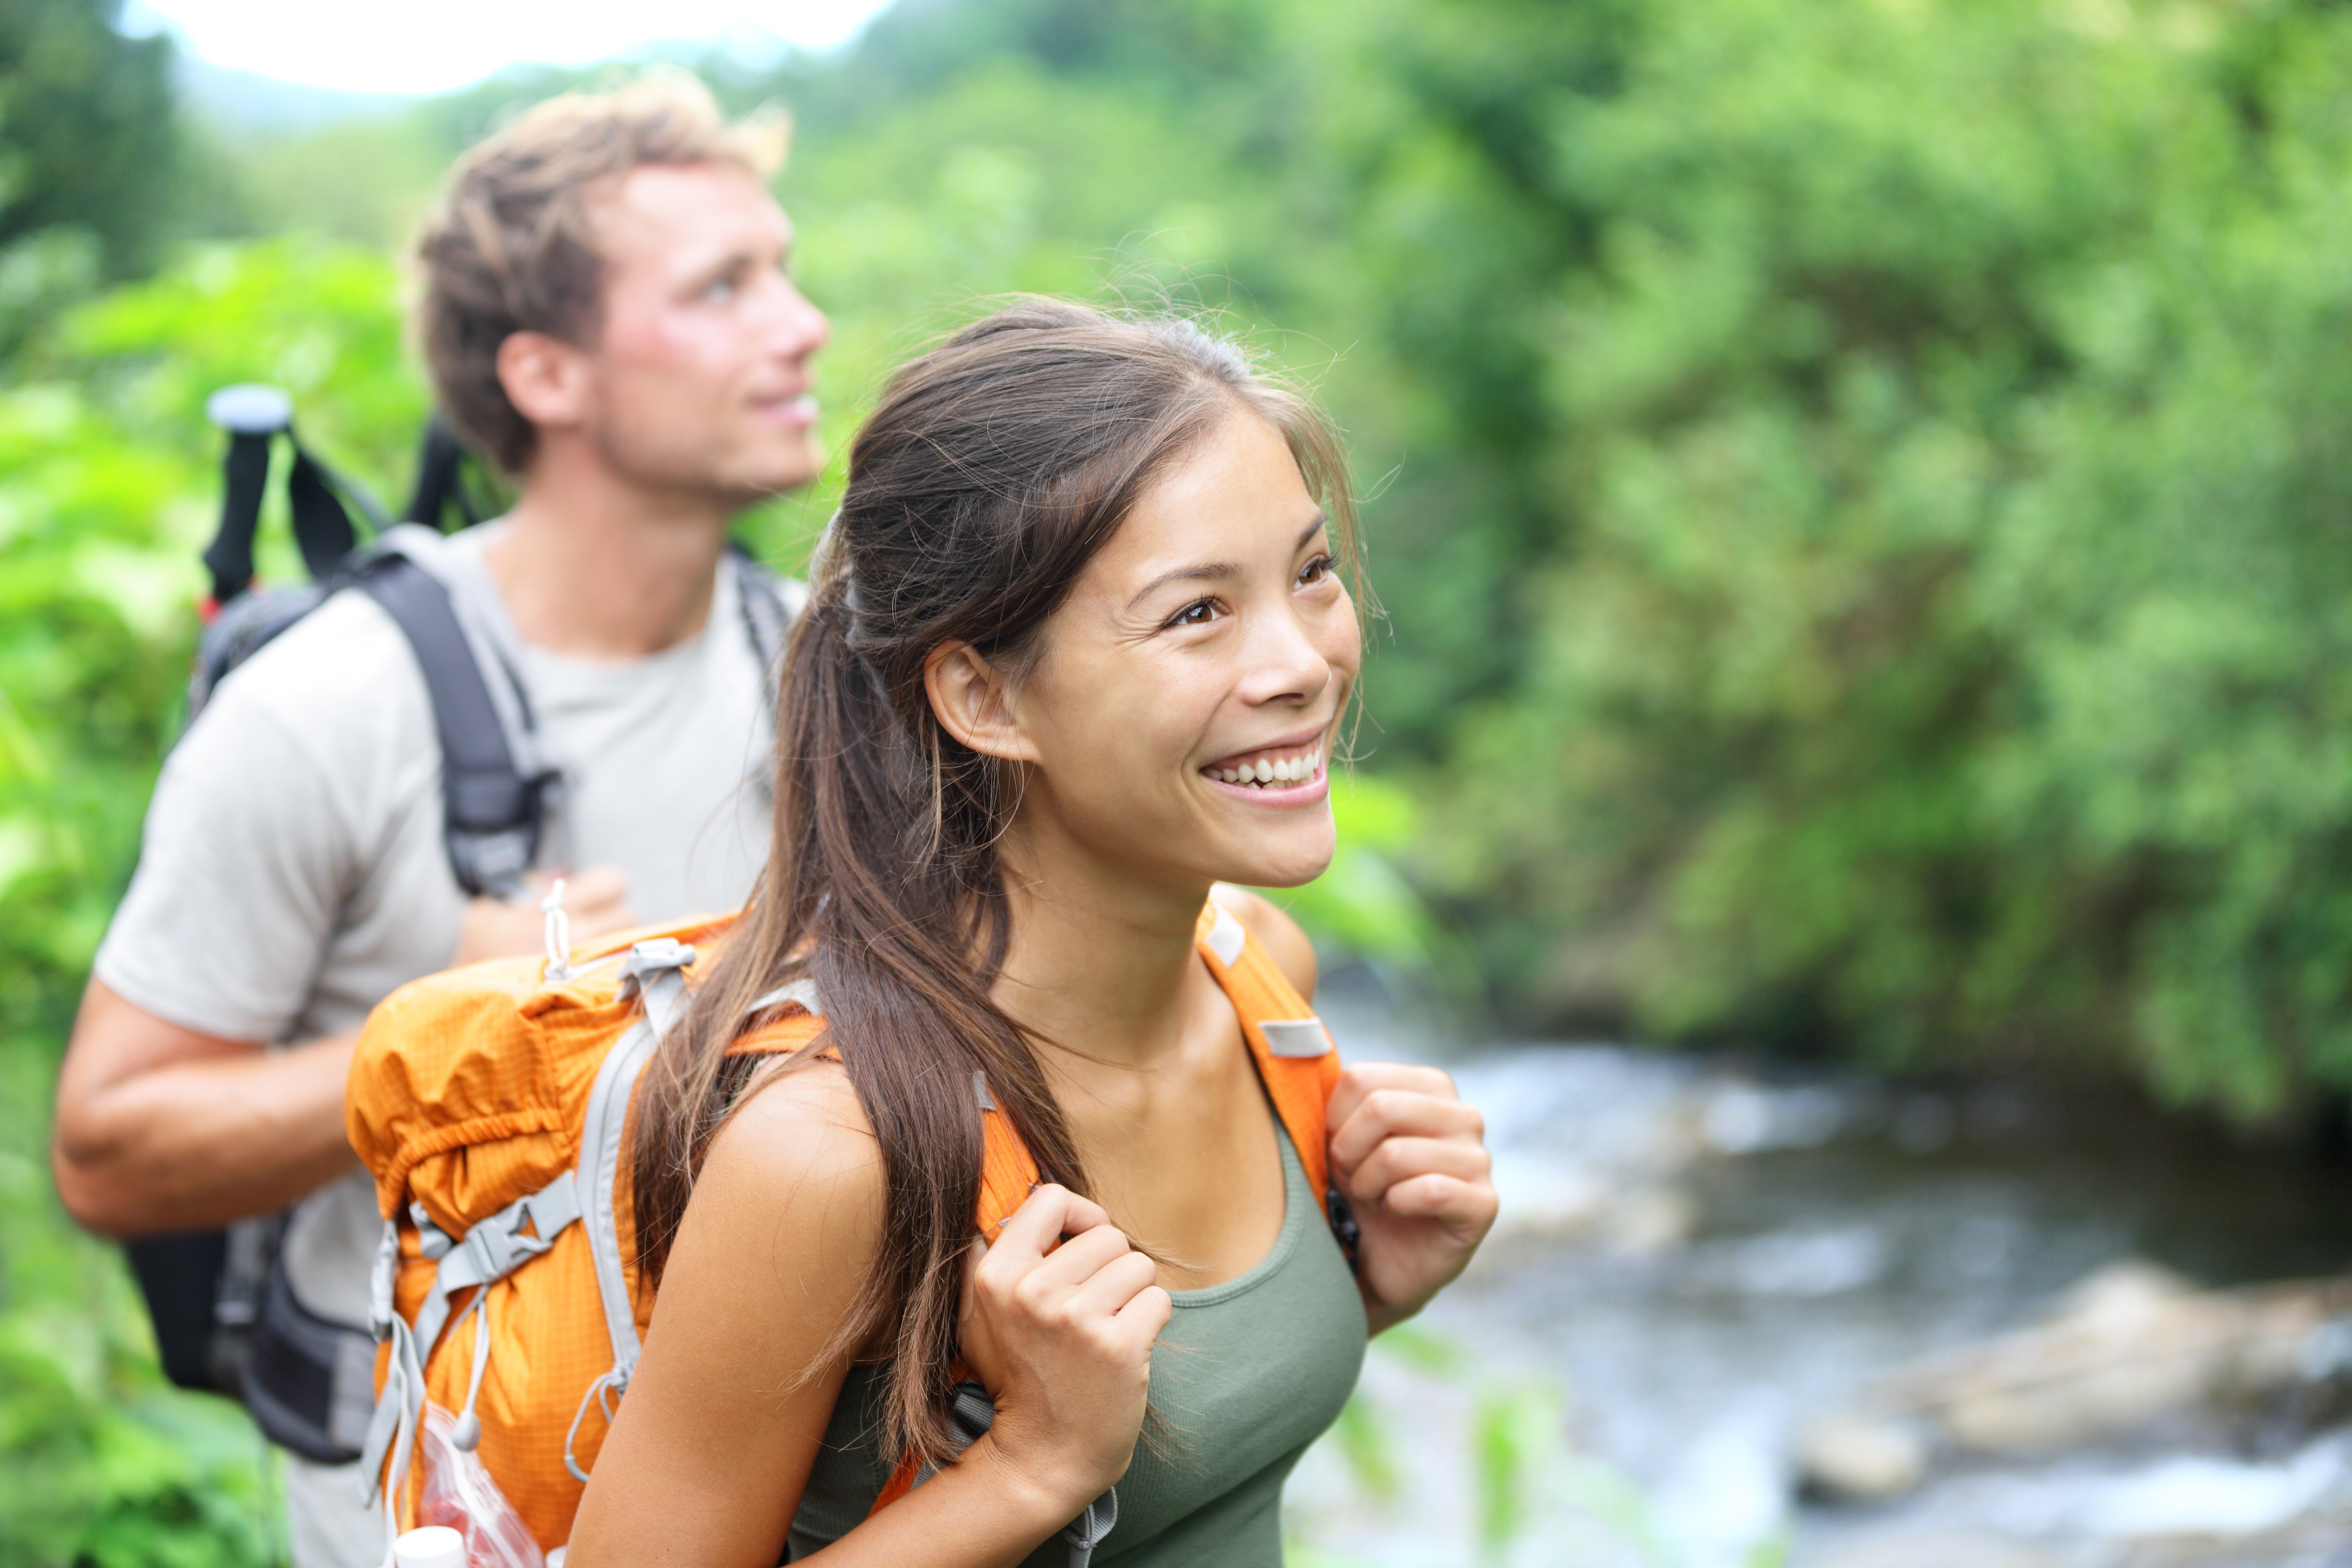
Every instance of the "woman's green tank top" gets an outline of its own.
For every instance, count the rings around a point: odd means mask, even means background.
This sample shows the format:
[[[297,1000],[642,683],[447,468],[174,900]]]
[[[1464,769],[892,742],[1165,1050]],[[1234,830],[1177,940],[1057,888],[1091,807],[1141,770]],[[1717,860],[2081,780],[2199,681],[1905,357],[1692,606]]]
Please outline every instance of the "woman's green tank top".
[[[1153,1353],[1150,1401],[1160,1418],[1118,1485],[1118,1522],[1094,1552],[1093,1563],[1130,1568],[1280,1568],[1280,1495],[1285,1479],[1308,1444],[1336,1419],[1357,1381],[1367,1339],[1362,1300],[1286,1135],[1276,1122],[1286,1192],[1284,1224],[1269,1254],[1245,1273],[1215,1287],[1173,1293],[1174,1312]],[[861,1365],[851,1369],[791,1529],[786,1561],[803,1559],[864,1519],[893,1468],[878,1446],[880,1368]],[[1066,1568],[1067,1548],[1056,1535],[1030,1555],[1024,1568]]]

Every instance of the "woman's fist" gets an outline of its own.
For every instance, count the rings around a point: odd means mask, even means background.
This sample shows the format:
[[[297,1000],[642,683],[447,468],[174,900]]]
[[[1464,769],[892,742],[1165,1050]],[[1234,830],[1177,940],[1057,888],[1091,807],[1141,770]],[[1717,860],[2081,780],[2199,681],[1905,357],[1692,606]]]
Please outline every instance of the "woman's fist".
[[[989,1436],[992,1447],[1024,1477],[1066,1500],[1073,1516],[1126,1473],[1146,1410],[1152,1347],[1173,1310],[1169,1293],[1156,1284],[1151,1258],[1133,1249],[1099,1206],[1055,1184],[1036,1188],[990,1244],[977,1248],[967,1276],[960,1337],[965,1361],[993,1398],[996,1413]]]
[[[1498,1206],[1479,1111],[1460,1100],[1448,1075],[1433,1068],[1386,1063],[1358,1063],[1345,1068],[1328,1107],[1333,1179],[1349,1202],[1360,1229],[1359,1277],[1373,1333],[1415,1313],[1437,1290],[1459,1275],[1495,1220]]]

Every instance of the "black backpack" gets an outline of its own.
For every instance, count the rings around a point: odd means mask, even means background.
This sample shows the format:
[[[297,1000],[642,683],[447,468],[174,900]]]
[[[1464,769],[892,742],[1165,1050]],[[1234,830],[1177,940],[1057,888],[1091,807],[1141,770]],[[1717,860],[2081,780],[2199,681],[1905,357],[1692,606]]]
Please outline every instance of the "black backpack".
[[[532,863],[562,777],[543,768],[526,773],[517,759],[537,757],[530,700],[516,671],[467,635],[443,583],[405,548],[394,522],[364,489],[326,465],[295,436],[289,397],[272,386],[225,387],[207,402],[207,416],[228,433],[220,528],[203,556],[212,586],[190,675],[186,722],[193,723],[222,679],[336,593],[349,587],[374,598],[406,636],[428,687],[443,759],[446,845],[454,879],[470,895],[512,896]],[[373,1406],[373,1339],[363,1330],[316,1317],[295,1300],[276,1263],[286,1215],[240,1220],[221,1229],[152,1237],[125,1247],[152,1321],[164,1373],[175,1385],[241,1399],[271,1440],[320,1464],[355,1461]],[[436,415],[424,436],[415,486],[402,520],[439,532],[453,510],[461,527],[480,521],[484,509],[466,477],[467,453]],[[729,552],[749,639],[772,678],[804,593],[736,545]],[[253,552],[275,441],[283,436],[291,450],[285,485],[297,545],[311,582],[264,588],[255,585]],[[374,538],[362,543],[350,509],[365,517]]]

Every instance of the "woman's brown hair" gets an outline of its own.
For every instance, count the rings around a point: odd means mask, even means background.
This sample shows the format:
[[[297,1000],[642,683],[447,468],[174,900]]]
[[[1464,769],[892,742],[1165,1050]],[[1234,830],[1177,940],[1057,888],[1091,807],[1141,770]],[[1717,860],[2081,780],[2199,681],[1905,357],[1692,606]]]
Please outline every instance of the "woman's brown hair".
[[[835,1351],[879,1337],[891,1345],[885,1405],[887,1449],[942,1461],[952,1453],[943,1402],[957,1342],[961,1271],[971,1236],[983,1146],[975,1071],[1049,1180],[1084,1193],[1087,1174],[1029,1039],[990,999],[1011,933],[996,847],[1018,803],[1018,770],[961,746],[935,719],[924,684],[927,656],[957,640],[1017,674],[1033,656],[1043,624],[1155,479],[1227,416],[1246,411],[1278,429],[1326,510],[1343,569],[1353,568],[1351,501],[1337,435],[1308,401],[1261,377],[1234,346],[1180,319],[1119,321],[1075,304],[1033,299],[997,311],[898,370],[854,444],[846,494],[813,564],[812,600],[793,630],[782,673],[773,837],[766,872],[744,918],[646,1070],[633,1124],[633,1179],[640,1267],[656,1281],[710,1141],[752,1083],[756,1058],[724,1055],[762,995],[786,982],[813,979],[835,1045],[879,1145],[887,1190],[879,1258]]]

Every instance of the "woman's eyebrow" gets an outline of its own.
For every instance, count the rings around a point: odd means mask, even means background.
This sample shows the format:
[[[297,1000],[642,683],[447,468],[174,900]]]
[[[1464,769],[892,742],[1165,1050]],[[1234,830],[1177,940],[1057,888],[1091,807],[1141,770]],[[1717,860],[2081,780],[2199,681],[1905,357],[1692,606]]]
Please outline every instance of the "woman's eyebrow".
[[[1130,598],[1129,608],[1157,589],[1172,582],[1193,580],[1218,581],[1229,579],[1240,574],[1240,567],[1231,563],[1219,562],[1197,564],[1164,573],[1149,582]],[[1328,525],[1328,515],[1318,510],[1314,520],[1300,532],[1294,545],[1294,551],[1302,548]]]

